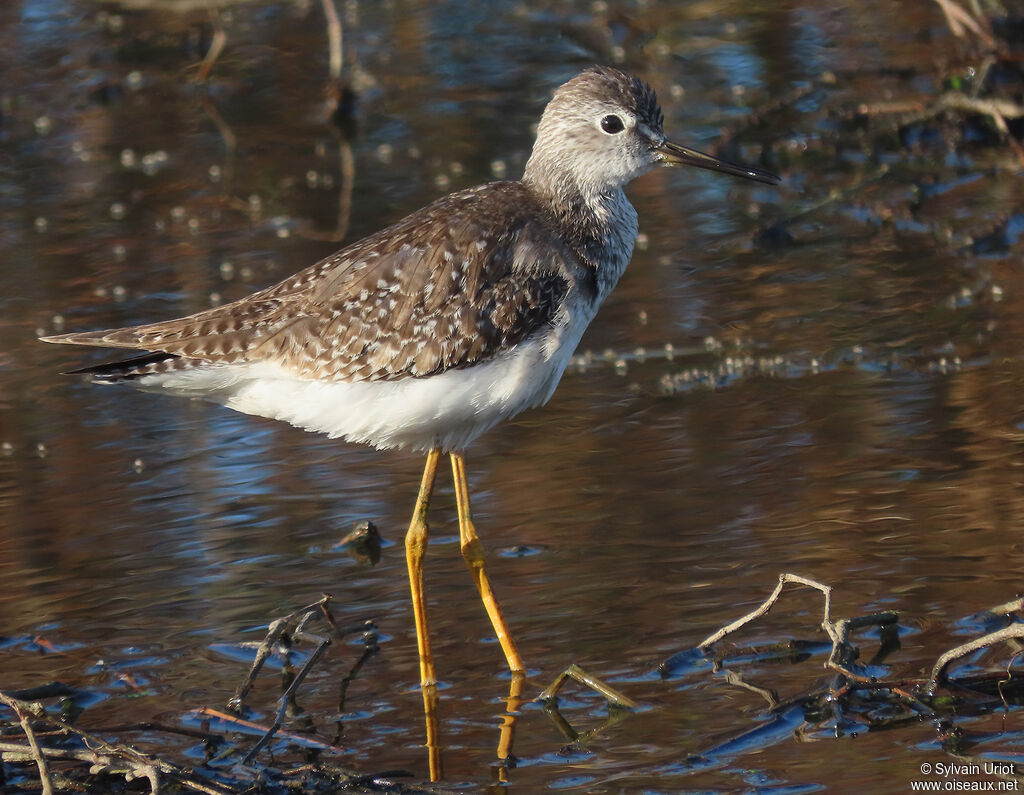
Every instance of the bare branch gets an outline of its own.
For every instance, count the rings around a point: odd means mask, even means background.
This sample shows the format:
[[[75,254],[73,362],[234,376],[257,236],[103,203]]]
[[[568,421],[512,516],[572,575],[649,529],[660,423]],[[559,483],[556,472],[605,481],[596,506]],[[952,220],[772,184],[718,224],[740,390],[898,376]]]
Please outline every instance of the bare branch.
[[[933,668],[926,688],[930,694],[942,682],[946,681],[945,672],[950,663],[972,652],[1003,642],[1015,639],[1024,639],[1024,624],[1013,624],[1002,629],[987,634],[949,650],[940,656]]]
[[[708,637],[699,644],[697,648],[703,652],[723,638],[769,612],[779,599],[786,584],[791,583],[801,584],[819,590],[824,596],[825,600],[823,626],[832,638],[833,632],[830,617],[830,606],[831,588],[820,583],[791,573],[784,573],[779,575],[779,582],[770,596],[757,608],[746,615],[722,628]]]
[[[0,692],[0,700],[14,711],[18,717],[28,742],[32,757],[36,764],[40,778],[42,795],[53,795],[53,785],[45,756],[32,729],[30,716],[36,715],[41,711],[41,707],[18,700]]]

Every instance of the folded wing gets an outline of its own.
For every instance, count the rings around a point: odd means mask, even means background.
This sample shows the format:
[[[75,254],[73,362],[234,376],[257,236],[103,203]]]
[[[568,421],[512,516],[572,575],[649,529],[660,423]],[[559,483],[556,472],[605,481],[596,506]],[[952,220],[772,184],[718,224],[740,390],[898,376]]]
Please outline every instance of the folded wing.
[[[443,198],[382,231],[348,247],[280,283],[235,302],[179,319],[139,326],[45,337],[44,341],[150,351],[145,356],[82,369],[99,380],[118,380],[183,368],[271,361],[302,378],[346,381],[385,380],[424,376],[485,361],[497,356],[553,322],[570,290],[583,287],[586,270],[572,251],[544,225],[528,191],[519,183],[494,183]],[[509,222],[509,206],[521,209]]]

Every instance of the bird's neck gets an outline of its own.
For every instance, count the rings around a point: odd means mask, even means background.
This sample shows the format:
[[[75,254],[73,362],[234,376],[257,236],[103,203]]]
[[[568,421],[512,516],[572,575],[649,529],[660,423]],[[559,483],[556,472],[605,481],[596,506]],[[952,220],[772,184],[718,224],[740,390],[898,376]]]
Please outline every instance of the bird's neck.
[[[600,283],[608,282],[606,289],[610,290],[629,261],[638,230],[636,213],[620,186],[601,190],[591,185],[581,185],[568,173],[551,180],[552,171],[543,172],[544,179],[539,178],[536,170],[532,174],[529,163],[523,181],[550,211],[558,226],[562,238],[576,251],[583,263],[596,271]]]

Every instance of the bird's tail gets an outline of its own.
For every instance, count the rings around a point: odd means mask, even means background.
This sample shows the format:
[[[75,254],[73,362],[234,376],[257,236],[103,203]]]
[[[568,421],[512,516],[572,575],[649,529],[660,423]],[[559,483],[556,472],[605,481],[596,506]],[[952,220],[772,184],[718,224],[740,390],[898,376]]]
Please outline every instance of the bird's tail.
[[[61,373],[67,375],[85,374],[95,383],[114,383],[142,378],[146,376],[157,375],[170,372],[175,369],[181,357],[163,352],[145,354],[127,359],[79,368]]]

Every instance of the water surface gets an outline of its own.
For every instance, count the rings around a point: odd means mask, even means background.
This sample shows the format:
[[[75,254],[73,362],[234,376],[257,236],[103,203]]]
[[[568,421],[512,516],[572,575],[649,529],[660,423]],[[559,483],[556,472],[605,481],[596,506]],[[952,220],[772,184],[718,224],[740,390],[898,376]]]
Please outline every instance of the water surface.
[[[897,609],[905,635],[887,674],[916,677],[972,629],[957,622],[1019,592],[1024,314],[1019,253],[1020,171],[1000,147],[963,141],[950,149],[938,130],[856,115],[863,103],[935,96],[955,45],[935,5],[877,3],[342,3],[347,76],[359,94],[352,197],[341,195],[343,150],[325,119],[326,45],[319,3],[240,3],[223,19],[228,45],[204,87],[191,82],[211,36],[207,13],[75,0],[59,5],[25,0],[0,7],[0,344],[0,602],[5,690],[58,679],[105,695],[87,711],[93,726],[181,716],[193,708],[224,704],[246,669],[222,649],[260,638],[269,621],[330,591],[339,622],[375,621],[381,642],[337,712],[337,684],[363,647],[358,637],[327,655],[300,699],[323,739],[341,731],[345,765],[369,771],[402,769],[427,780],[417,661],[401,542],[423,463],[415,454],[372,452],[201,403],[85,385],[58,372],[103,356],[38,344],[37,334],[138,323],[189,313],[267,285],[336,250],[339,203],[351,201],[346,241],[356,240],[450,190],[522,171],[538,115],[552,89],[590,62],[621,62],[657,87],[671,137],[783,173],[778,190],[701,172],[657,171],[631,187],[643,234],[629,270],[595,322],[551,403],[485,435],[467,454],[477,526],[490,553],[490,572],[531,673],[525,691],[533,696],[571,661],[606,679],[641,704],[639,712],[580,745],[569,745],[537,704],[522,705],[507,788],[517,791],[905,791],[923,763],[946,759],[926,723],[890,733],[803,726],[790,714],[770,736],[698,765],[692,758],[770,720],[760,699],[709,671],[661,680],[656,666],[756,604],[788,570],[834,585],[837,616]],[[504,664],[459,553],[450,475],[442,469],[427,568],[446,783],[475,792],[499,777],[494,755],[507,687]],[[743,640],[822,639],[816,595],[795,596]],[[821,654],[801,664],[755,666],[750,675],[789,698],[823,682]],[[364,568],[335,545],[356,520],[374,520],[386,542],[380,565]],[[573,688],[562,709],[584,731],[607,715],[600,697]],[[264,677],[250,700],[260,721],[273,712],[278,679]],[[1008,731],[977,718],[968,731]]]

